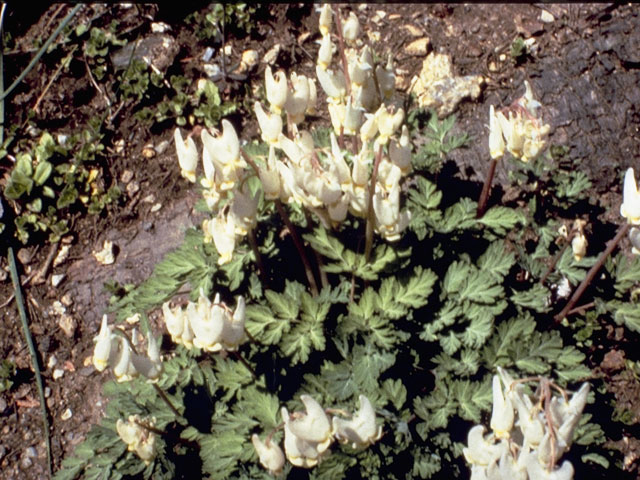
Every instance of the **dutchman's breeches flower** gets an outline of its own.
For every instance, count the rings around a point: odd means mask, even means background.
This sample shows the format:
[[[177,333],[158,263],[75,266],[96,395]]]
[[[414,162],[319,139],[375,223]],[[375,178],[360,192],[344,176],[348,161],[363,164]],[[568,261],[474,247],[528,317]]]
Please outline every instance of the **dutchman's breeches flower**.
[[[253,434],[251,439],[260,461],[261,465],[273,475],[279,475],[282,471],[285,461],[285,457],[280,447],[272,442],[269,438],[264,442],[262,442],[257,434]]]
[[[272,73],[271,67],[267,66],[265,70],[265,86],[267,99],[273,112],[279,115],[284,107],[289,95],[289,90],[285,73],[281,71],[276,72],[275,79]]]
[[[183,141],[179,128],[176,128],[174,132],[174,137],[178,159],[181,170],[181,175],[188,180],[193,183],[196,181],[196,177],[195,173],[198,162],[198,152],[194,140],[189,136],[186,141]]]
[[[504,395],[501,381],[499,375],[493,375],[493,407],[490,425],[497,439],[502,439],[503,438],[508,439],[514,423],[514,411],[513,406],[509,397]]]
[[[628,168],[625,174],[623,190],[623,202],[620,208],[620,212],[623,217],[627,219],[628,223],[635,225],[640,225],[640,194],[638,191],[633,168]]]
[[[279,146],[278,139],[282,132],[283,124],[281,116],[275,113],[269,114],[265,113],[261,104],[262,103],[256,101],[254,104],[254,110],[261,132],[261,139],[270,145]]]
[[[284,106],[285,111],[287,112],[289,121],[295,124],[299,124],[304,120],[305,112],[308,108],[310,92],[309,85],[309,81],[305,75],[297,75],[294,71],[291,75],[291,82],[294,90],[290,93]]]
[[[505,150],[505,145],[500,122],[495,112],[495,108],[492,104],[490,107],[490,122],[489,145],[490,155],[492,159],[497,159],[503,157]]]
[[[333,417],[333,428],[337,439],[343,443],[350,443],[353,448],[365,447],[374,443],[382,437],[382,426],[376,426],[375,411],[369,399],[363,395],[359,395],[360,408],[353,416],[352,420],[345,420],[337,417]]]

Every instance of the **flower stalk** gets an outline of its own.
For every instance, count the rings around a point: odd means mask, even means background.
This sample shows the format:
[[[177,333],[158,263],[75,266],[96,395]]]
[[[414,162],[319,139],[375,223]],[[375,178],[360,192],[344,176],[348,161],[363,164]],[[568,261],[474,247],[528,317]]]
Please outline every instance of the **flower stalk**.
[[[606,260],[617,246],[621,240],[627,233],[630,227],[630,223],[625,223],[619,230],[614,239],[609,242],[606,249],[601,255],[596,263],[591,268],[582,282],[572,296],[561,312],[554,317],[555,322],[558,323],[565,318],[580,298]]]
[[[373,200],[378,173],[379,166],[382,160],[383,146],[380,144],[377,152],[373,169],[370,180],[369,194],[367,210],[367,219],[365,231],[365,259],[368,264],[370,259],[373,242],[373,234],[375,219],[375,215],[373,207]]]
[[[486,210],[487,203],[495,173],[496,168],[499,158],[492,158],[487,176],[484,183],[478,203],[476,218],[479,219],[483,216]]]

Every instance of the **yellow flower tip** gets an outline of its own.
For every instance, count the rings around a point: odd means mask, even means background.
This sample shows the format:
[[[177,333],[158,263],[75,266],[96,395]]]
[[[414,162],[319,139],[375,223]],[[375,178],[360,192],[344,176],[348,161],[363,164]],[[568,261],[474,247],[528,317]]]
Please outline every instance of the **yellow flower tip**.
[[[195,171],[190,171],[182,170],[181,173],[182,176],[190,182],[193,183],[197,182],[196,181],[196,176]]]

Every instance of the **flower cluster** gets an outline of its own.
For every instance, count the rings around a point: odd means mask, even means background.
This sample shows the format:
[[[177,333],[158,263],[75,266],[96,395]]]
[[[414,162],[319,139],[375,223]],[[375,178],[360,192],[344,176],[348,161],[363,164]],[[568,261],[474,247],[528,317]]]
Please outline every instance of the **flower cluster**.
[[[118,382],[129,381],[140,374],[153,381],[158,379],[162,371],[162,364],[160,356],[160,347],[156,339],[149,333],[148,338],[147,356],[136,353],[134,349],[137,345],[137,336],[134,329],[131,345],[124,334],[120,335],[113,331],[113,326],[108,326],[107,315],[102,318],[101,328],[94,340],[96,342],[92,359],[94,367],[101,372],[110,366]]]
[[[204,189],[203,196],[209,209],[215,209],[224,197],[227,201],[214,218],[204,220],[202,227],[205,234],[205,241],[213,241],[219,254],[219,264],[225,264],[231,261],[237,241],[247,235],[256,225],[258,197],[251,194],[245,181],[247,177],[247,165],[241,156],[238,136],[232,124],[226,120],[222,120],[222,132],[202,130],[201,137],[203,145],[202,162],[205,174],[200,183]],[[180,167],[183,176],[193,183],[196,179],[195,174],[199,158],[197,148],[192,138],[182,139],[180,131],[176,128],[174,135]]]
[[[219,293],[215,297],[213,303],[201,292],[197,303],[189,302],[185,309],[178,306],[171,308],[169,302],[165,302],[162,307],[165,323],[173,341],[190,349],[194,346],[210,352],[217,352],[221,350],[236,351],[241,343],[245,340],[245,302],[243,297],[238,297],[236,308],[233,312],[227,305],[221,302]]]
[[[495,112],[494,106],[490,106],[490,128],[489,145],[491,157],[495,159],[503,156],[506,148],[514,157],[526,162],[536,158],[546,145],[546,136],[550,130],[550,126],[543,123],[540,115],[541,103],[534,99],[530,84],[525,80],[525,95],[514,102],[507,110],[508,117],[501,111]]]
[[[539,379],[538,399],[531,399],[524,391],[524,381],[515,381],[503,370],[498,367],[499,375],[493,376],[493,410],[491,420],[492,434],[484,435],[485,428],[481,425],[473,426],[468,435],[468,447],[463,450],[465,458],[471,465],[471,479],[520,480],[569,480],[573,478],[574,469],[570,461],[564,461],[560,467],[556,468],[556,464],[561,457],[570,447],[575,429],[587,400],[589,385],[585,382],[579,390],[568,399],[565,393],[547,379]],[[560,391],[562,395],[552,395],[552,388]]]
[[[286,407],[282,407],[281,412],[284,424],[284,454],[278,444],[272,442],[272,432],[263,443],[257,434],[252,434],[252,442],[257,453],[261,464],[272,473],[277,474],[281,472],[286,458],[292,465],[306,468],[310,468],[318,464],[329,452],[330,445],[336,440],[342,443],[349,443],[354,448],[364,448],[374,443],[382,437],[382,428],[376,425],[375,410],[367,397],[359,395],[360,409],[348,419],[328,415],[318,402],[308,395],[301,395],[301,400],[307,411],[289,413]]]
[[[116,429],[119,436],[127,445],[129,451],[134,451],[147,465],[151,463],[156,455],[156,451],[155,434],[143,425],[148,425],[153,428],[155,422],[155,418],[143,422],[138,415],[131,415],[126,422],[119,418],[116,423]]]

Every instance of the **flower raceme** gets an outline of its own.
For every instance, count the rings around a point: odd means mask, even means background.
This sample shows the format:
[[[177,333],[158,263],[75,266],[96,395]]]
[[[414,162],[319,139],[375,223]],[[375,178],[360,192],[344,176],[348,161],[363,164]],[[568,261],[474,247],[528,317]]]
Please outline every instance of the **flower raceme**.
[[[217,352],[223,350],[235,352],[245,339],[245,302],[243,297],[238,297],[236,309],[232,312],[228,306],[221,302],[219,293],[212,302],[201,292],[197,303],[189,302],[186,308],[170,308],[169,302],[165,302],[162,307],[165,323],[173,341],[190,349],[194,346],[210,352]]]
[[[111,367],[117,382],[129,381],[140,374],[152,381],[157,381],[162,371],[162,364],[158,342],[150,333],[148,336],[147,355],[142,355],[134,352],[128,340],[122,335],[117,334],[113,331],[113,327],[108,325],[107,315],[103,315],[100,331],[94,340],[96,342],[92,359],[93,366],[100,372],[104,371],[107,367]],[[132,343],[135,348],[137,341],[137,336],[134,329]]]
[[[134,452],[148,465],[153,461],[157,452],[155,440],[155,434],[142,426],[141,424],[147,424],[152,428],[155,424],[155,418],[143,422],[138,415],[129,416],[127,423],[119,418],[116,423],[116,430],[119,436],[127,446],[128,450]]]
[[[281,414],[283,420],[284,438],[284,455],[279,446],[271,442],[271,433],[263,443],[257,434],[252,434],[252,442],[262,465],[273,474],[281,472],[284,466],[284,456],[293,465],[305,468],[311,468],[318,464],[323,458],[330,454],[329,448],[334,440],[351,444],[352,448],[365,448],[380,439],[382,435],[382,428],[376,424],[375,410],[368,398],[363,395],[359,395],[360,409],[348,419],[328,415],[319,403],[309,395],[302,395],[300,398],[306,411],[289,413],[286,407],[282,407]]]
[[[574,471],[570,461],[564,461],[561,466],[555,467],[561,457],[570,447],[573,437],[573,433],[579,421],[587,400],[589,386],[586,382],[567,400],[566,395],[552,395],[552,386],[549,380],[540,378],[540,399],[533,399],[524,393],[523,381],[514,381],[505,370],[498,368],[498,374],[493,377],[493,411],[491,419],[492,433],[485,435],[483,425],[476,425],[468,432],[468,446],[462,450],[466,460],[471,466],[471,479],[520,480],[572,480]],[[513,432],[516,425],[520,432]]]

